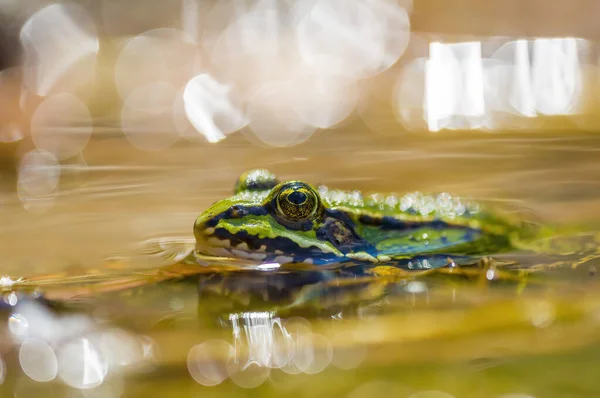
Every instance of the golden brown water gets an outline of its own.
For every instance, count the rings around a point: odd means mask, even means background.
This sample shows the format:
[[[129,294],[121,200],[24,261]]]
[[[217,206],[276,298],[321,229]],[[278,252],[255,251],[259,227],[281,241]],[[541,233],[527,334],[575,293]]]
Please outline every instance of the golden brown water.
[[[224,396],[254,394],[277,396],[334,396],[365,397],[377,394],[413,397],[470,397],[529,396],[540,397],[591,397],[600,393],[597,377],[600,300],[597,277],[590,276],[590,263],[582,268],[561,272],[548,284],[518,294],[516,285],[490,286],[473,282],[426,285],[427,290],[407,291],[395,298],[365,305],[356,313],[304,318],[313,334],[313,348],[317,359],[304,372],[258,368],[236,373],[216,387],[204,387],[193,380],[187,359],[192,347],[218,339],[223,344],[251,345],[249,336],[259,337],[247,324],[236,341],[228,314],[229,300],[199,295],[195,280],[127,290],[126,294],[109,294],[75,301],[75,309],[91,317],[98,331],[118,327],[152,341],[144,357],[136,351],[127,358],[127,340],[113,339],[108,352],[122,353],[123,361],[139,361],[109,372],[98,387],[78,390],[60,382],[38,383],[22,375],[16,353],[7,346],[2,352],[8,377],[0,389],[7,396],[67,396],[93,393],[97,396]],[[236,177],[247,168],[267,167],[283,178],[295,178],[342,188],[369,191],[446,191],[479,198],[514,201],[533,210],[547,222],[569,224],[592,230],[599,225],[600,138],[592,134],[567,133],[406,135],[390,128],[375,133],[356,121],[338,129],[317,134],[305,143],[285,150],[251,146],[240,136],[234,136],[218,145],[183,145],[152,154],[133,150],[119,137],[92,140],[84,152],[85,164],[80,164],[61,179],[60,194],[50,209],[38,215],[24,210],[11,187],[9,175],[3,197],[1,239],[4,249],[2,271],[14,277],[64,271],[77,275],[101,268],[101,260],[114,255],[132,255],[147,238],[175,236],[190,237],[194,217],[214,201],[229,195]],[[117,269],[125,274],[154,265],[141,256]],[[219,357],[225,353],[219,350],[208,363],[226,373]],[[283,319],[287,331],[294,331],[296,323]],[[258,386],[255,391],[241,388]]]
[[[23,210],[8,176],[3,196],[1,237],[8,247],[13,247],[4,259],[6,273],[26,267],[32,271],[55,269],[47,263],[62,257],[57,265],[95,262],[113,253],[120,253],[148,238],[169,235],[190,236],[193,219],[213,202],[231,195],[235,179],[245,170],[259,167],[272,169],[282,179],[299,179],[341,188],[377,192],[446,191],[470,197],[511,201],[530,208],[548,222],[597,225],[600,215],[596,212],[600,180],[598,157],[600,139],[597,135],[565,132],[551,134],[537,133],[505,134],[497,133],[414,135],[391,131],[372,132],[358,122],[334,131],[320,132],[308,142],[291,148],[262,148],[250,145],[239,135],[217,145],[183,145],[159,152],[142,152],[131,148],[126,141],[118,138],[93,140],[84,151],[85,163],[77,165],[63,175],[58,197],[50,211],[40,214]]]

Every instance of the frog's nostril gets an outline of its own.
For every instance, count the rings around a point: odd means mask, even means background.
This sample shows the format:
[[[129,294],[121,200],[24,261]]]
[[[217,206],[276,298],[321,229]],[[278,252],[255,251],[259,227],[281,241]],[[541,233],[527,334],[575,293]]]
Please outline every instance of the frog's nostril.
[[[241,218],[247,215],[248,211],[242,207],[235,205],[229,209],[229,214],[227,215],[231,218]]]

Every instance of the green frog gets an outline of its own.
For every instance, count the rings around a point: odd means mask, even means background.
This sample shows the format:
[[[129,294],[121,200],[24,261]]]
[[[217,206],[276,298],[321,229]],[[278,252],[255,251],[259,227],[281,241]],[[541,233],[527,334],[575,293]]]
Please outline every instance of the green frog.
[[[514,249],[522,241],[536,233],[537,226],[515,214],[488,210],[483,204],[471,202],[445,193],[429,195],[416,192],[403,195],[390,195],[374,194],[367,196],[358,191],[342,191],[323,186],[315,187],[303,181],[279,181],[275,175],[267,170],[259,169],[243,173],[236,183],[234,196],[215,203],[196,219],[194,226],[197,253],[212,256],[238,258],[266,263],[293,264],[305,264],[311,266],[361,264],[392,264],[405,269],[428,269],[474,262],[484,256]]]
[[[378,300],[389,293],[398,294],[410,280],[434,284],[450,282],[454,289],[459,283],[515,283],[518,289],[540,282],[543,287],[547,281],[529,274],[563,265],[571,267],[596,259],[600,256],[597,234],[556,235],[553,229],[533,222],[519,210],[482,202],[473,202],[444,193],[429,195],[416,192],[402,195],[363,194],[358,191],[343,191],[322,186],[316,187],[301,181],[280,181],[268,170],[251,170],[237,179],[233,197],[215,203],[194,221],[194,239],[167,238],[145,242],[142,260],[151,260],[152,266],[134,271],[130,268],[136,257],[110,260],[98,270],[85,268],[86,274],[55,274],[21,278],[11,283],[11,289],[26,294],[34,290],[53,303],[69,303],[75,299],[109,297],[119,301],[123,296],[112,296],[118,291],[137,297],[132,290],[138,288],[163,300],[168,291],[162,288],[182,289],[180,281],[190,281],[197,284],[201,310],[228,313],[234,309],[280,311],[330,308],[334,310]]]

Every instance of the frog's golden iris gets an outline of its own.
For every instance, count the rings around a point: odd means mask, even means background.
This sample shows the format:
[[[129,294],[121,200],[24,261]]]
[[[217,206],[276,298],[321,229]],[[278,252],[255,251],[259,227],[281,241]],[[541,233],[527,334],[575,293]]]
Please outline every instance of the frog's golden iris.
[[[319,195],[309,185],[299,182],[289,182],[273,188],[278,216],[283,218],[291,222],[311,221],[320,215],[321,205]]]

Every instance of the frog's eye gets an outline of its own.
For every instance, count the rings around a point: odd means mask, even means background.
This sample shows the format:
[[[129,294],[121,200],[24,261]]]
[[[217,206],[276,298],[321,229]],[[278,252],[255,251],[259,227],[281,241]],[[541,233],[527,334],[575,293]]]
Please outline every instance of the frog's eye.
[[[255,169],[242,174],[238,179],[233,192],[236,194],[243,191],[254,191],[269,190],[275,187],[279,183],[275,175],[269,171],[264,169]]]
[[[276,197],[276,206],[279,214],[289,221],[296,222],[312,220],[316,217],[320,208],[320,200],[318,194],[309,186],[300,182],[292,182],[283,185]]]

